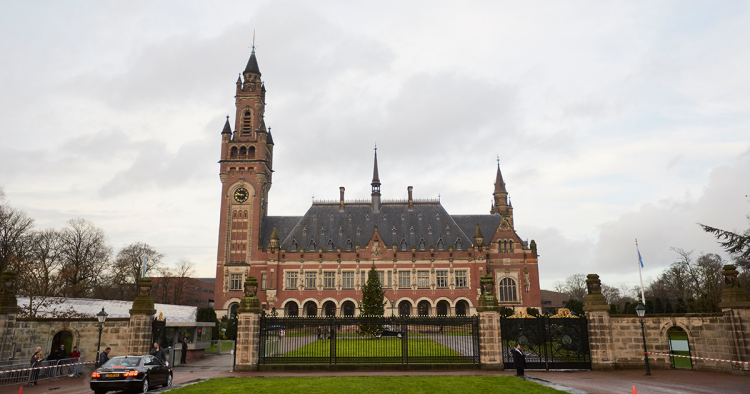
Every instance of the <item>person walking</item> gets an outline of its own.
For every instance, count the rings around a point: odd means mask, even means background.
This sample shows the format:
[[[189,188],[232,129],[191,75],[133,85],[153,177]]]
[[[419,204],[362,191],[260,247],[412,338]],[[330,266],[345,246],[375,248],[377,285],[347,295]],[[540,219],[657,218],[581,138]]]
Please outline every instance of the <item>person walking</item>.
[[[158,343],[154,343],[154,347],[151,351],[150,354],[156,358],[163,364],[165,363],[166,359],[163,349],[161,349]]]
[[[187,352],[188,350],[188,346],[186,337],[183,337],[181,343],[181,358],[180,363],[183,364],[187,364],[186,359]]]
[[[111,347],[107,347],[104,352],[101,353],[98,365],[97,367],[101,367],[102,366],[107,362],[109,361],[109,357],[108,356],[111,351]]]
[[[512,352],[515,367],[517,372],[515,376],[524,376],[524,369],[526,365],[525,356],[521,350],[521,345],[517,344],[515,348]]]
[[[37,347],[36,351],[32,356],[30,360],[30,368],[37,368],[42,360],[41,347]],[[39,369],[32,369],[29,383],[27,384],[30,386],[38,384]]]
[[[73,377],[77,375],[78,375],[78,371],[80,366],[77,363],[79,362],[80,354],[79,350],[78,350],[77,346],[73,346],[73,348],[70,355],[71,359],[72,366],[71,373],[68,377]]]

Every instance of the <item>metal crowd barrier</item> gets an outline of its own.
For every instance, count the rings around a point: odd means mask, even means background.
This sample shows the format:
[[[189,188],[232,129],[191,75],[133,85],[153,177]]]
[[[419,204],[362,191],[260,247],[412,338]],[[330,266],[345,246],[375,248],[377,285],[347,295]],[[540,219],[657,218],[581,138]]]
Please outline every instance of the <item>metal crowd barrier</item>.
[[[86,362],[84,356],[80,356],[77,360],[73,358],[58,360],[46,360],[39,362],[34,368],[30,367],[28,363],[19,363],[12,366],[4,366],[0,372],[0,387],[3,387],[21,384],[28,386],[43,380],[58,381],[60,376],[79,377],[83,375],[86,364],[93,364],[93,362]]]

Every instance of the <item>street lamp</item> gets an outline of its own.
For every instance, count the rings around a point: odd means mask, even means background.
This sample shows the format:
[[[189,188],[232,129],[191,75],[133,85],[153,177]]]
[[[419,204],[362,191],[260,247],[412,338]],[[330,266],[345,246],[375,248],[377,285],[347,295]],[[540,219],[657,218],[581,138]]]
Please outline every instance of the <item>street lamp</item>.
[[[108,315],[104,310],[104,308],[102,308],[102,310],[96,315],[99,323],[100,323],[99,328],[99,338],[97,348],[97,354],[95,364],[97,365],[99,364],[100,354],[101,338],[103,329],[103,325]]]
[[[645,316],[646,309],[643,303],[639,303],[635,309],[639,318],[642,330],[643,346],[644,352],[644,356],[646,368],[646,377],[651,375],[646,344],[645,336],[644,321],[643,317]]]

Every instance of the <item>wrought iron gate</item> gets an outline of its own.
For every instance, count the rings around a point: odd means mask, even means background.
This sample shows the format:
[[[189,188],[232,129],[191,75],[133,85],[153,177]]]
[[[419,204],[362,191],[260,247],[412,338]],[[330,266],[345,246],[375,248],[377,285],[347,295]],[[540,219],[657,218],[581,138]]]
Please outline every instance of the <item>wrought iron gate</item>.
[[[502,351],[505,368],[510,369],[515,368],[511,351],[517,344],[521,344],[521,349],[525,355],[527,369],[591,369],[591,362],[587,326],[587,320],[583,318],[561,318],[540,317],[536,318],[501,318]]]
[[[380,316],[366,317],[280,317],[260,316],[259,365],[280,364],[434,364],[438,363],[455,364],[479,364],[479,346],[478,317],[384,317]]]

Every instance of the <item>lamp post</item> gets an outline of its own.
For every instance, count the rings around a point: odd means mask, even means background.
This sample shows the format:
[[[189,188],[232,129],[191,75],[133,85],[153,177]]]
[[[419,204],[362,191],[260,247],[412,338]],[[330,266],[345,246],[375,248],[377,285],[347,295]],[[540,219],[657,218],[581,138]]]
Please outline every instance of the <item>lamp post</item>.
[[[96,359],[94,364],[98,366],[100,355],[101,338],[103,330],[103,325],[108,315],[104,310],[104,308],[102,308],[102,310],[96,315],[99,323],[99,336],[97,348],[97,354]]]
[[[646,309],[643,303],[639,303],[635,308],[641,324],[643,342],[644,356],[646,368],[646,377],[651,375],[649,363],[645,337],[644,320],[643,318],[645,314]]]

